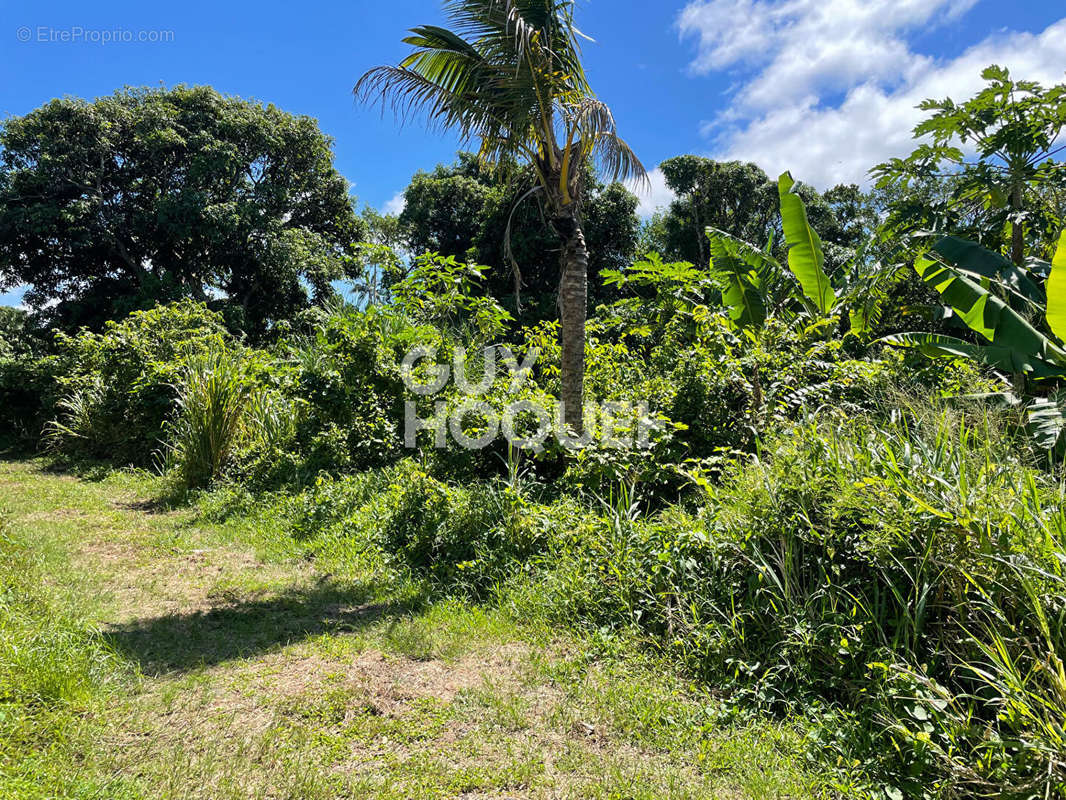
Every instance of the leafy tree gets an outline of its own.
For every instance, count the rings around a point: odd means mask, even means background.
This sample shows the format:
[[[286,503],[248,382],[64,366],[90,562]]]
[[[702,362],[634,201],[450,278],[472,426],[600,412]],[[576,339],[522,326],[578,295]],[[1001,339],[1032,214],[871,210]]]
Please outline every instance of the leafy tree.
[[[693,155],[685,155],[666,160],[660,166],[669,187],[677,196],[666,212],[656,216],[645,234],[643,249],[660,251],[671,257],[705,266],[711,256],[705,232],[708,227],[722,231],[744,241],[770,245],[777,258],[784,258],[784,233],[781,227],[778,187],[757,165],[737,161],[721,162]],[[822,196],[811,186],[799,183],[794,190],[803,200],[812,224],[822,233],[828,267],[831,272],[845,264],[859,245],[866,240],[876,226],[875,217],[869,198],[855,186],[837,186]]]
[[[259,332],[271,321],[289,316],[310,302],[333,294],[329,283],[345,274],[350,245],[362,236],[363,226],[353,211],[345,180],[334,170],[330,143],[311,118],[292,116],[274,107],[223,96],[207,86],[167,89],[128,89],[90,103],[79,99],[54,100],[25,116],[6,121],[0,132],[0,288],[26,282],[34,288],[25,296],[29,305],[49,312],[60,326],[97,326],[131,310],[182,297],[213,302],[236,326]]]
[[[27,335],[26,312],[20,309],[0,306],[0,359],[13,357],[27,350]]]
[[[541,209],[533,204],[515,205],[534,180],[531,169],[510,165],[506,168],[481,164],[473,154],[461,153],[457,162],[449,166],[439,165],[433,172],[416,174],[405,192],[405,208],[400,217],[407,249],[416,254],[434,252],[489,266],[484,287],[494,297],[507,303],[529,321],[554,316],[558,276],[557,239],[544,225]],[[595,304],[609,299],[599,278],[603,270],[618,269],[634,262],[640,224],[635,212],[638,200],[620,184],[604,185],[589,175],[583,209],[585,235],[589,246],[589,297]],[[516,296],[515,267],[521,282],[520,303]]]
[[[662,219],[662,245],[665,252],[696,264],[706,264],[710,256],[704,231],[708,226],[720,229],[746,241],[765,243],[771,234],[777,211],[776,187],[757,165],[739,162],[720,162],[692,155],[685,155],[665,160],[660,166],[669,187],[677,196]]]
[[[988,87],[961,104],[948,99],[924,101],[919,108],[932,114],[914,129],[915,138],[928,136],[931,141],[916,148],[910,156],[882,163],[872,170],[881,188],[895,187],[902,196],[892,205],[889,229],[900,230],[924,228],[970,236],[990,248],[1005,250],[1016,265],[1024,264],[1027,247],[1049,248],[1062,225],[1062,198],[1066,185],[1066,168],[1052,158],[1066,146],[1057,142],[1066,123],[1066,83],[1047,89],[1033,81],[1014,81],[1006,68],[993,65],[982,71]]]
[[[413,109],[425,110],[432,125],[457,130],[465,142],[479,141],[479,157],[489,164],[521,159],[533,168],[538,192],[547,210],[547,221],[560,242],[561,398],[566,423],[575,431],[583,431],[583,416],[588,254],[582,214],[590,158],[595,158],[613,180],[645,176],[644,168],[629,147],[617,136],[614,118],[608,107],[594,96],[581,63],[580,34],[574,23],[574,0],[450,0],[444,4],[455,31],[435,26],[418,26],[404,41],[414,49],[399,65],[373,68],[360,79],[354,90],[357,97],[388,102],[402,115]]]

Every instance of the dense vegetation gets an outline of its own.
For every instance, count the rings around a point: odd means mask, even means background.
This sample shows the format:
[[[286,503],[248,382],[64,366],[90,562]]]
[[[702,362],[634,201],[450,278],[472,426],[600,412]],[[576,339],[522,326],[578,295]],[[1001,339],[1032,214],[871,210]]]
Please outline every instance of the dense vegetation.
[[[137,310],[94,327],[47,335],[16,312],[0,316],[0,431],[12,448],[47,450],[61,463],[153,468],[168,476],[170,503],[195,503],[206,516],[281,515],[313,555],[356,559],[371,549],[422,586],[654,648],[722,696],[721,720],[757,713],[801,715],[809,721],[810,752],[847,794],[871,797],[1053,797],[1066,795],[1066,490],[1061,466],[1066,418],[1057,395],[1066,373],[1066,235],[1058,194],[1065,172],[1050,149],[1066,122],[1066,88],[1040,88],[992,67],[987,91],[968,104],[929,104],[935,147],[879,168],[884,184],[872,195],[844,186],[822,195],[784,175],[775,184],[755,166],[684,157],[663,164],[677,201],[638,233],[629,194],[586,175],[598,147],[614,173],[641,172],[581,77],[544,85],[560,109],[582,107],[577,151],[557,147],[552,126],[531,132],[535,157],[523,168],[476,104],[430,108],[488,142],[495,165],[463,155],[457,165],[415,176],[399,220],[366,214],[369,243],[354,246],[362,225],[339,198],[325,146],[311,123],[195,90],[119,94],[98,113],[176,103],[183,113],[250,114],[244,126],[281,125],[319,176],[308,190],[282,186],[257,199],[261,179],[281,177],[265,166],[220,203],[236,213],[180,223],[212,234],[193,260],[156,221],[174,216],[138,207],[140,262],[166,271],[169,257],[196,271],[159,279],[196,283],[195,291],[122,300]],[[3,211],[3,276],[81,287],[85,304],[99,285],[60,271],[79,268],[100,279],[131,266],[98,213],[56,216],[85,228],[73,235],[9,221],[28,209],[7,199]],[[427,418],[481,401],[496,409],[515,399],[548,409],[582,395],[591,404],[569,431],[592,439],[574,452],[550,439],[525,449],[496,438],[485,448],[438,447],[430,430],[405,447],[405,414]],[[22,164],[18,148],[46,136],[37,126],[98,119],[92,105],[60,101],[5,128],[2,191],[18,193],[47,163]],[[433,397],[412,392],[405,356],[418,349],[469,354],[451,383]],[[619,448],[602,436],[617,424],[591,402],[647,402],[657,430],[645,448]],[[449,47],[483,70],[500,65],[427,27],[411,40],[425,80],[460,80],[432,56]],[[343,270],[332,261],[369,266],[377,283],[359,306],[341,302],[327,287]],[[204,154],[132,125],[123,169],[140,169],[132,154]],[[266,262],[219,255],[250,219],[267,225]],[[534,362],[525,382],[478,364],[483,349]],[[508,283],[511,236],[537,313],[523,315]],[[510,223],[525,182],[541,188],[549,227],[533,211]],[[322,190],[313,221],[273,199]],[[360,91],[389,90],[411,77],[390,67],[363,80]],[[450,434],[475,437],[493,424],[483,411],[461,416]],[[240,287],[282,286],[286,304],[263,307]],[[562,249],[562,289],[541,251],[552,236]],[[57,256],[10,234],[25,234],[83,249]],[[565,308],[586,301],[575,262],[593,279],[594,313]],[[542,57],[550,63],[574,43],[565,25]],[[176,194],[200,214],[213,213],[192,184]],[[977,160],[964,163],[952,137],[978,141]],[[265,156],[253,149],[232,163],[238,177]],[[558,289],[563,294],[563,331],[550,310]],[[494,40],[493,59],[514,55],[507,42]],[[480,17],[477,30],[510,30]],[[284,176],[309,175],[290,163]],[[663,252],[637,253],[638,241]]]
[[[309,295],[322,299],[333,293],[329,281],[352,275],[351,245],[365,233],[348,196],[348,185],[333,167],[331,145],[312,118],[292,116],[274,107],[223,96],[207,87],[125,90],[91,103],[59,98],[23,117],[7,120],[0,131],[0,286],[32,284],[27,302],[48,312],[48,322],[70,330],[84,325],[99,328],[106,320],[165,301],[193,296],[224,311],[231,324],[254,334],[309,305]]]

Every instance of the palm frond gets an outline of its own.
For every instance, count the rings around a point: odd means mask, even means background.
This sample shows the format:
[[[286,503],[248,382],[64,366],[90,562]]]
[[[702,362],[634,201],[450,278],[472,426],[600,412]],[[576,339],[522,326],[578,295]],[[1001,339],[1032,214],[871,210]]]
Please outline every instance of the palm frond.
[[[444,4],[452,29],[427,24],[412,29],[404,41],[414,50],[396,66],[379,66],[365,73],[353,90],[359,100],[391,108],[403,123],[415,112],[426,113],[431,129],[456,129],[465,143],[478,139],[480,157],[491,164],[519,156],[533,163],[545,188],[550,173],[558,177],[564,204],[580,182],[581,173],[590,156],[614,180],[632,179],[646,185],[646,171],[630,147],[619,137],[611,110],[593,95],[581,63],[580,34],[574,25],[574,0],[450,0]]]

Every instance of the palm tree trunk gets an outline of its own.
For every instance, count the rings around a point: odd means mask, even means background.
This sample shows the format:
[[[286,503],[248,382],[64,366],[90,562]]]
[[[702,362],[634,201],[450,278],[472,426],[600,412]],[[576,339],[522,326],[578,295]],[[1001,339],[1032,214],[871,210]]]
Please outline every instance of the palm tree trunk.
[[[563,421],[578,436],[584,432],[583,417],[585,358],[585,331],[587,311],[587,287],[588,251],[581,223],[573,216],[556,218],[554,226],[562,241],[560,289],[559,293],[561,356],[561,402],[563,406]]]

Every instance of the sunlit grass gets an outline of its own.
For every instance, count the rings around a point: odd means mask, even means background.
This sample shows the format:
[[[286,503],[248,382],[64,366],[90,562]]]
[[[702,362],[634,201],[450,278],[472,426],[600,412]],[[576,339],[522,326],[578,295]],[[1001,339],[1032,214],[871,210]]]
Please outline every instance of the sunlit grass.
[[[824,794],[825,784],[810,775],[798,737],[777,725],[704,725],[710,698],[692,690],[654,661],[609,655],[538,619],[516,619],[504,610],[426,596],[416,583],[386,568],[336,577],[314,569],[278,522],[240,516],[213,524],[187,510],[168,511],[143,502],[164,489],[159,479],[139,473],[111,474],[95,482],[46,473],[39,465],[0,463],[0,504],[5,510],[3,659],[4,699],[0,714],[0,796],[16,798],[301,798],[447,798],[479,793],[521,797],[800,797]],[[9,652],[38,640],[32,660],[11,659]],[[26,584],[36,587],[31,595],[10,590]]]

